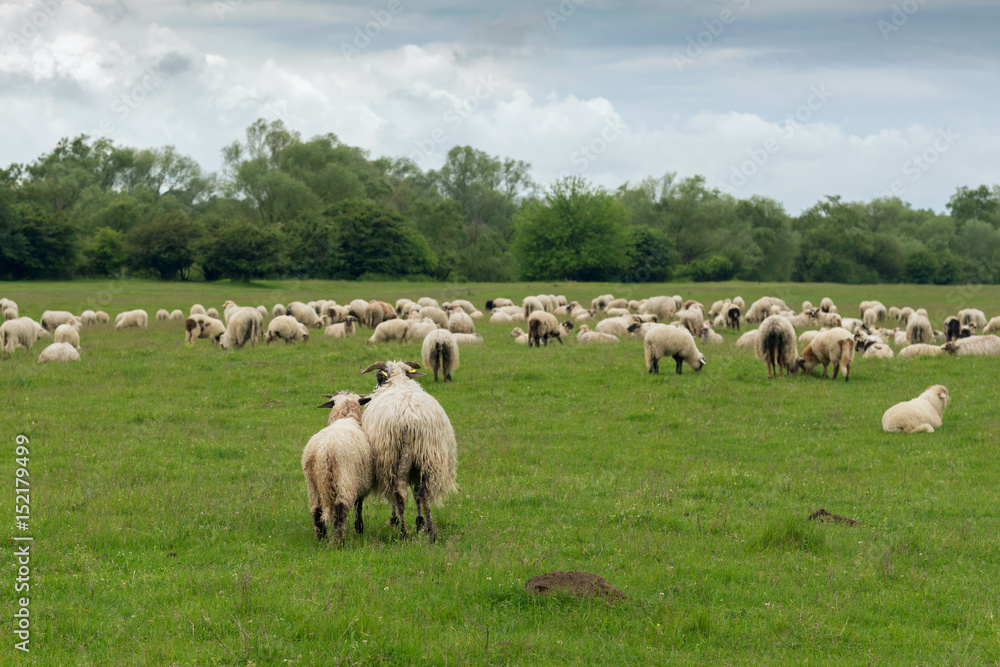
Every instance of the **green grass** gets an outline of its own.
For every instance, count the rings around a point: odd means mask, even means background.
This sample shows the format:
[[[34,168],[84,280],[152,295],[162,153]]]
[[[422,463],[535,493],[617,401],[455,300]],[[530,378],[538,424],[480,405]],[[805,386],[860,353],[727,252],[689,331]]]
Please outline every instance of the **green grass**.
[[[419,358],[419,343],[366,347],[367,332],[347,340],[325,339],[317,332],[306,346],[271,345],[224,353],[203,340],[186,348],[181,323],[151,321],[148,330],[83,329],[81,364],[35,364],[46,340],[0,364],[0,417],[9,477],[0,496],[12,526],[15,435],[31,438],[31,654],[13,650],[14,562],[6,539],[2,663],[107,665],[436,664],[995,664],[1000,654],[1000,511],[997,500],[999,414],[996,358],[856,359],[849,383],[803,376],[767,381],[765,368],[726,331],[724,345],[701,347],[709,363],[701,373],[646,375],[640,340],[609,346],[552,345],[539,351],[516,346],[502,327],[476,322],[486,344],[464,349],[452,384],[421,381],[449,413],[459,441],[459,493],[434,512],[440,542],[399,541],[385,505],[369,500],[365,535],[350,532],[344,549],[315,541],[298,458],[307,439],[325,424],[321,393],[371,390],[374,381],[357,370],[377,359]],[[639,297],[675,292],[708,303],[723,296],[775,294],[794,304],[829,296],[850,316],[862,298],[927,308],[937,328],[944,315],[970,305],[1000,315],[1000,288],[743,284],[641,285],[534,284],[446,286],[414,283],[112,284],[105,282],[0,284],[0,294],[18,301],[21,314],[39,318],[44,309],[146,310],[217,306],[228,298],[251,305],[323,298],[468,297],[481,306],[486,298],[551,292],[586,301],[603,292]],[[907,436],[880,431],[883,410],[934,383],[946,384],[953,398],[939,433]],[[531,576],[558,569],[599,573],[629,597],[618,605],[561,596],[533,600],[522,589]],[[857,527],[807,520],[818,508],[855,519]]]

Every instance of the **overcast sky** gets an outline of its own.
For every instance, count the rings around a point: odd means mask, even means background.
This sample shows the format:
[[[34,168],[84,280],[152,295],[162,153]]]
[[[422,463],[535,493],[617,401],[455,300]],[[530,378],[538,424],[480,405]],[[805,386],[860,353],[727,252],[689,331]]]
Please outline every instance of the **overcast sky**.
[[[794,215],[828,194],[863,201],[892,192],[917,207],[942,211],[956,187],[1000,183],[1000,2],[936,0],[715,0],[581,0],[460,2],[448,0],[372,0],[368,2],[327,2],[319,0],[46,0],[2,0],[0,12],[0,165],[33,161],[64,137],[105,135],[119,145],[146,147],[173,145],[212,172],[221,166],[221,147],[239,138],[255,118],[281,119],[305,138],[330,132],[376,156],[410,156],[424,169],[438,168],[450,147],[467,144],[491,154],[528,161],[540,185],[572,172],[608,188],[662,174],[703,175],[710,185],[742,198],[757,194],[776,198]]]

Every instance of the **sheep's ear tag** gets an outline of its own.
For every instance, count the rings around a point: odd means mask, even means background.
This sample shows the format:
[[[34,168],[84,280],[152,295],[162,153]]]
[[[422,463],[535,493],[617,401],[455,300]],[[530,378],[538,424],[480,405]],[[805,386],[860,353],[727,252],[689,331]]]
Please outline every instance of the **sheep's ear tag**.
[[[380,370],[378,373],[378,377],[379,377],[383,379],[388,379],[388,373],[384,370]]]
[[[411,370],[406,374],[411,378],[426,376],[427,374],[422,372]]]

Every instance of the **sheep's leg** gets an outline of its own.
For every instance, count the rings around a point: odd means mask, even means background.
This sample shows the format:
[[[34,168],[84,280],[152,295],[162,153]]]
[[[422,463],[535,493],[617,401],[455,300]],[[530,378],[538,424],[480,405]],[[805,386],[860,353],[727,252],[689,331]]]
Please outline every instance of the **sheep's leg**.
[[[426,516],[426,523],[428,535],[431,542],[436,541],[437,533],[431,515],[427,489],[428,475],[424,472],[421,477],[421,483],[416,503],[418,507],[418,512],[421,505]]]
[[[655,374],[659,374],[659,358],[653,355],[652,359],[652,363],[651,368],[649,372]]]
[[[363,534],[364,530],[363,515],[363,498],[359,498],[355,503],[355,524],[354,522],[355,529],[358,534]]]
[[[676,373],[680,375],[682,373],[683,357],[679,354],[675,354],[674,358],[676,362]]]
[[[448,382],[452,381],[450,370],[446,369],[444,371],[444,382]]]
[[[327,534],[326,526],[322,518],[322,507],[316,506],[312,511],[312,515],[316,536],[318,540],[323,540]]]
[[[334,506],[334,515],[333,519],[334,527],[334,534],[335,538],[338,543],[343,543],[345,539],[345,527],[349,506],[349,504],[339,499]]]
[[[824,364],[823,367],[823,378],[828,379],[829,379],[828,368],[828,364]]]
[[[421,494],[426,492],[426,488],[422,485],[418,488],[414,489],[415,502],[416,512],[417,512],[415,520],[415,532],[419,533],[424,526],[425,522],[422,511],[422,506],[421,502],[422,496]]]
[[[396,513],[397,513],[400,526],[400,534],[401,538],[408,538],[408,533],[405,522],[404,509],[405,511],[405,494],[397,490],[395,495],[396,507]]]
[[[437,382],[438,380],[438,368],[436,365],[434,368],[434,382]]]
[[[396,511],[396,507],[394,503],[391,503],[391,514],[389,522],[391,526],[396,526],[399,522],[399,518]]]

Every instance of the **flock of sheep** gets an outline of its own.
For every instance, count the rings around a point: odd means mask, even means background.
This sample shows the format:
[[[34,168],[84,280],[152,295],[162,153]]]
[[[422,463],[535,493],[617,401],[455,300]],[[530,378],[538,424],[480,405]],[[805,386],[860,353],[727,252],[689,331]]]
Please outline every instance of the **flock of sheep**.
[[[924,309],[886,307],[878,301],[862,301],[857,318],[842,316],[829,298],[816,307],[806,301],[797,313],[778,297],[762,297],[748,307],[740,296],[715,302],[710,307],[678,296],[658,296],[633,302],[607,294],[595,297],[587,307],[558,295],[527,296],[519,306],[509,299],[492,299],[484,305],[491,324],[525,323],[528,333],[518,326],[510,333],[517,343],[538,347],[570,338],[575,328],[578,344],[612,344],[627,336],[642,339],[647,373],[658,373],[660,359],[672,358],[680,375],[685,364],[698,372],[708,363],[697,346],[723,343],[716,329],[760,325],[740,335],[735,345],[753,349],[770,379],[823,366],[823,376],[850,378],[851,364],[858,350],[866,357],[898,356],[941,355],[1000,355],[1000,316],[988,321],[982,311],[967,308],[944,320],[945,331],[934,331]],[[331,409],[327,426],[311,438],[301,457],[316,536],[323,540],[331,526],[334,538],[342,542],[348,512],[354,506],[356,531],[363,531],[362,506],[365,497],[376,492],[392,506],[392,521],[407,535],[404,511],[408,487],[412,488],[417,509],[416,531],[426,528],[432,542],[437,534],[429,509],[455,490],[457,447],[450,421],[438,402],[413,379],[423,375],[417,362],[386,361],[372,364],[363,373],[375,372],[377,385],[369,396],[340,391],[319,407]],[[187,317],[179,310],[158,310],[156,320],[182,320],[188,346],[203,338],[222,349],[236,349],[261,342],[306,343],[315,328],[332,338],[353,337],[361,326],[372,330],[369,344],[422,340],[422,364],[435,377],[449,382],[458,366],[460,345],[482,343],[474,322],[487,316],[466,299],[442,303],[427,297],[414,301],[402,298],[395,303],[357,299],[345,305],[329,300],[250,307],[226,300],[221,311],[193,304]],[[39,338],[52,335],[55,341],[40,354],[38,362],[80,361],[80,329],[111,322],[105,312],[44,311],[39,322],[19,315],[17,303],[0,298],[0,360],[12,355],[18,346],[28,351]],[[888,408],[881,424],[886,431],[934,431],[951,399],[946,388],[935,384],[914,400]],[[142,309],[118,313],[114,325],[117,330],[148,327],[148,314]]]

